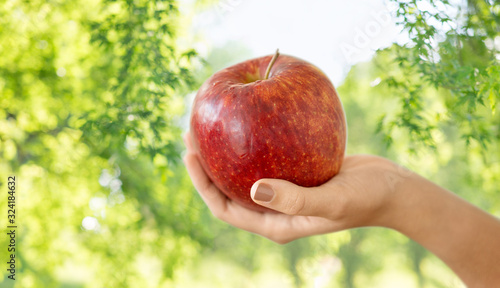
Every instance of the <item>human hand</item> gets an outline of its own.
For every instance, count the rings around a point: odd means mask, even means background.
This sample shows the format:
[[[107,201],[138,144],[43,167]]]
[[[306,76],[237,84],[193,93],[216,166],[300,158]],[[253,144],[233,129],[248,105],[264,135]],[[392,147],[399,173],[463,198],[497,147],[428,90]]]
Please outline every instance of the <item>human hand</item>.
[[[275,242],[283,244],[302,237],[338,231],[361,226],[383,226],[390,213],[391,196],[399,182],[409,175],[401,167],[386,159],[379,157],[367,155],[355,155],[345,157],[342,167],[339,173],[329,181],[318,187],[307,188],[298,186],[288,181],[276,179],[261,179],[254,184],[249,192],[255,203],[283,213],[266,213],[254,211],[241,206],[225,196],[211,181],[203,169],[189,137],[185,136],[184,140],[187,147],[187,152],[184,158],[184,162],[194,185],[214,216],[234,226],[263,236]]]
[[[218,218],[236,227],[261,235],[281,244],[289,242],[301,237],[338,231],[363,226],[381,226],[397,230],[422,245],[441,259],[470,287],[500,287],[500,250],[498,244],[500,237],[500,221],[441,187],[426,179],[384,158],[367,155],[346,156],[339,173],[327,182],[317,187],[307,188],[279,179],[261,179],[254,183],[250,191],[253,202],[283,213],[272,213],[258,212],[244,208],[226,197],[210,180],[203,169],[188,137],[183,137],[188,150],[183,160],[194,185],[213,214]]]

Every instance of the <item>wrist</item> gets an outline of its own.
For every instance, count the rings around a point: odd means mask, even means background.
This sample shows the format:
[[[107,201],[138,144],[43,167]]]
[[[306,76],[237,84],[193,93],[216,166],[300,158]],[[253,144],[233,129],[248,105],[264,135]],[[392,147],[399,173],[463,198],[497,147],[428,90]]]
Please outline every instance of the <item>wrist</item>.
[[[428,205],[428,195],[422,190],[427,190],[426,186],[433,183],[413,172],[399,165],[394,165],[394,167],[385,173],[385,178],[387,193],[387,200],[380,214],[377,225],[395,230],[408,236],[408,230],[415,226],[415,221],[419,221],[420,215],[425,212],[421,210]]]
[[[500,221],[447,190],[414,173],[403,180],[391,196],[384,220],[380,225],[397,231],[414,240],[434,254],[450,267],[467,285],[478,287],[492,287],[500,283],[500,266],[497,259],[500,259],[500,251],[498,247],[498,239],[500,239]]]

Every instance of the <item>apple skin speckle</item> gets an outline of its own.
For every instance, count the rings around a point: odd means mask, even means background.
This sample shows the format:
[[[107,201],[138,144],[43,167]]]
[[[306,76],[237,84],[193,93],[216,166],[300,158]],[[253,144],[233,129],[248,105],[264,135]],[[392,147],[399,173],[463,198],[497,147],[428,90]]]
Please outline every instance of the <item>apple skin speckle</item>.
[[[195,149],[200,156],[202,166],[213,183],[230,199],[250,209],[258,211],[272,211],[254,203],[250,197],[250,189],[254,182],[263,178],[277,178],[287,180],[306,187],[318,186],[332,178],[341,168],[346,146],[346,123],[343,107],[335,89],[331,82],[321,70],[306,61],[290,56],[281,54],[278,58],[272,68],[268,79],[262,80],[272,55],[246,61],[224,69],[211,76],[200,88],[195,99],[191,116],[191,130]],[[261,80],[252,82],[247,79],[257,79]]]

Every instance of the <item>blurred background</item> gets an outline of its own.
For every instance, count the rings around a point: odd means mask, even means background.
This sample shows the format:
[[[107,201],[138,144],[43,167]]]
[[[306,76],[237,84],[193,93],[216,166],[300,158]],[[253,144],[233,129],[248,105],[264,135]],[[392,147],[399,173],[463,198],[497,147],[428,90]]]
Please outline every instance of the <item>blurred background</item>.
[[[180,136],[188,129],[190,106],[199,85],[218,69],[255,57],[272,54],[275,50],[307,60],[322,69],[336,85],[348,119],[348,154],[369,153],[388,157],[447,188],[490,213],[500,217],[500,110],[500,4],[494,0],[370,0],[343,1],[183,0],[48,0],[1,0],[0,5],[0,192],[0,228],[1,287],[385,287],[465,287],[441,261],[411,240],[389,229],[365,228],[301,239],[283,246],[215,220],[192,186],[181,160],[184,147]],[[17,281],[8,280],[6,266],[8,239],[4,231],[7,224],[7,176],[17,176]]]

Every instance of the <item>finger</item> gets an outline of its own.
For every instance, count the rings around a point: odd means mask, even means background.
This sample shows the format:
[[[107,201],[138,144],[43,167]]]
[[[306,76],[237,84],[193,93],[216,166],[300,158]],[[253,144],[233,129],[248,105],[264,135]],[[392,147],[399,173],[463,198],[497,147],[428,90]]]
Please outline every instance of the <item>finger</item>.
[[[214,185],[206,174],[198,159],[198,155],[192,152],[188,152],[183,159],[194,186],[214,216],[236,227],[261,235],[279,243],[286,243],[296,238],[311,235],[312,230],[319,230],[314,233],[315,234],[328,228],[323,225],[318,226],[314,225],[303,225],[311,223],[300,221],[306,219],[293,219],[291,215],[262,213],[247,209],[229,199]]]
[[[321,234],[329,233],[338,231],[343,230],[343,224],[335,221],[330,220],[326,218],[315,216],[294,216],[286,215],[292,217],[290,225],[298,236],[302,237]],[[282,231],[283,234],[286,235],[286,231]]]
[[[194,186],[214,216],[234,226],[254,233],[261,234],[268,229],[260,224],[263,222],[263,214],[258,212],[247,209],[235,203],[226,197],[211,181],[204,171],[195,153],[187,153],[183,159]]]
[[[206,202],[216,198],[221,198],[225,197],[217,188],[212,182],[207,175],[198,159],[197,155],[192,152],[188,152],[183,159],[184,162],[189,175],[195,188]]]
[[[305,188],[284,180],[274,179],[262,179],[253,184],[251,190],[251,198],[258,204],[289,215],[318,216],[325,217],[331,216],[329,212],[333,209],[337,209],[339,205],[340,197],[334,197],[336,191],[328,191],[336,189],[329,187],[327,189],[323,187]]]
[[[187,132],[183,135],[183,140],[185,144],[188,151],[193,151],[193,148],[191,138],[191,134],[189,131]]]
[[[232,201],[225,196],[211,181],[203,169],[195,153],[187,153],[183,159],[194,186],[214,216],[236,227],[258,234],[269,234],[267,233],[273,229],[268,228],[274,221],[265,221],[264,218],[270,219],[263,213],[257,212],[243,207]]]

